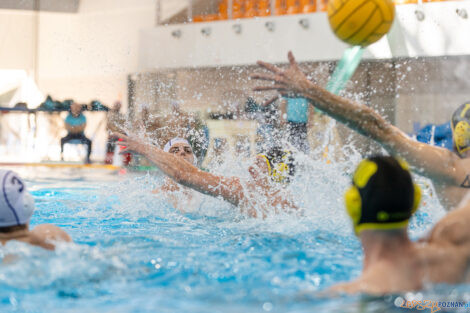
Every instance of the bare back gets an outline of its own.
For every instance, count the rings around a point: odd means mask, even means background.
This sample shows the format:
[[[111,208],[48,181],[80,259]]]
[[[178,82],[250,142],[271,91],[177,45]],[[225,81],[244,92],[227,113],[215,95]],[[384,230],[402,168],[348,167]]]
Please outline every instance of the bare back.
[[[373,294],[380,294],[418,290],[423,288],[426,284],[439,283],[457,284],[470,281],[468,274],[470,255],[470,201],[467,204],[449,213],[439,221],[431,231],[429,237],[416,242],[411,242],[385,257],[377,260],[364,269],[363,274],[356,280],[350,283],[340,284],[332,288],[333,291],[350,293],[363,292]]]

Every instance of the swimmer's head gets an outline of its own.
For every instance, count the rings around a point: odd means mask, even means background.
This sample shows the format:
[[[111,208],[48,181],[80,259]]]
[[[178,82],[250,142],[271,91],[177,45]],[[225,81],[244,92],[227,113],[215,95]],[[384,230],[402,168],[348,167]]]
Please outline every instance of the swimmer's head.
[[[183,158],[190,163],[195,165],[196,167],[197,165],[197,159],[193,152],[192,148],[190,144],[187,140],[183,138],[176,137],[168,141],[164,147],[163,151],[171,153],[175,155]]]
[[[25,184],[17,174],[12,171],[0,170],[0,229],[15,226],[20,226],[29,224],[29,222],[34,210],[34,200],[31,195],[27,190]]]
[[[295,161],[291,151],[282,149],[278,147],[275,147],[270,149],[267,153],[257,155],[257,162],[260,163],[259,167],[263,167],[265,171],[268,175],[271,181],[281,183],[289,183],[291,179],[295,173]]]
[[[452,117],[451,124],[453,135],[453,140],[455,149],[460,156],[464,157],[468,156],[470,149],[470,103],[464,103],[454,112]]]
[[[421,197],[421,191],[418,185],[414,184],[406,162],[387,156],[377,156],[363,160],[358,166],[353,176],[352,185],[345,193],[345,203],[347,211],[353,222],[355,232],[357,236],[364,230],[388,230],[401,229],[406,227],[411,217],[417,209],[419,205]]]

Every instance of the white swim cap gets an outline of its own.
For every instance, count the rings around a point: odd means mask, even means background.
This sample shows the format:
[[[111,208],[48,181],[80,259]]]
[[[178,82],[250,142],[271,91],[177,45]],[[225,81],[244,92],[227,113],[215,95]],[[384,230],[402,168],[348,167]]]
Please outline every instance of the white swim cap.
[[[165,152],[169,152],[170,149],[174,144],[179,143],[183,143],[189,145],[191,148],[191,146],[188,140],[179,137],[175,137],[167,142],[164,147],[163,150]],[[196,167],[198,161],[196,155],[193,153],[194,160],[193,162]]]
[[[182,143],[186,144],[190,146],[190,144],[187,140],[183,138],[175,137],[167,142],[164,147],[163,151],[165,152],[169,152],[170,149],[174,144],[178,143]]]
[[[0,170],[0,227],[5,227],[28,224],[34,210],[34,200],[30,193],[26,190],[26,186],[16,173],[12,172],[13,171]]]

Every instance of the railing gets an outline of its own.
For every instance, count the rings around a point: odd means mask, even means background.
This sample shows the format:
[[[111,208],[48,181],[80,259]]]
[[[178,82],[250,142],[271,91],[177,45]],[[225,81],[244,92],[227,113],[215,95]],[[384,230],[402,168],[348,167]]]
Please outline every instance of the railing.
[[[162,10],[162,5],[167,6],[172,0],[157,0],[156,11],[156,24],[167,23],[208,22],[214,21],[273,16],[299,14],[322,12],[326,11],[328,0],[205,0],[204,2],[193,0],[186,0],[186,8],[183,16],[179,12],[176,19],[166,17],[165,20],[162,20]],[[460,0],[393,0],[396,5],[411,4],[415,4],[422,5],[429,2],[458,1]],[[175,3],[171,2],[172,6]]]
[[[194,22],[206,22],[222,20],[245,18],[262,17],[274,15],[282,15],[301,14],[326,11],[328,0],[220,0],[218,4],[218,12],[214,14],[208,14],[194,15],[191,20]],[[416,4],[430,2],[434,2],[449,1],[447,0],[394,0],[395,4],[399,5],[404,4]]]

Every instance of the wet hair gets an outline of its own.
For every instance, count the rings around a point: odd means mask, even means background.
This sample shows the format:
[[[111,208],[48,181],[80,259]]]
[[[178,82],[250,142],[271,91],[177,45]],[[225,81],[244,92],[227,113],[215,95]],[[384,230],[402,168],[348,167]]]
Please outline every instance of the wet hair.
[[[367,159],[377,164],[377,171],[370,178],[364,187],[358,188],[362,201],[362,211],[358,224],[384,222],[388,223],[408,220],[412,216],[412,212],[415,194],[412,178],[409,171],[403,168],[401,164],[394,158],[389,156],[372,156]],[[380,214],[385,214],[389,217],[382,221],[377,220]]]

